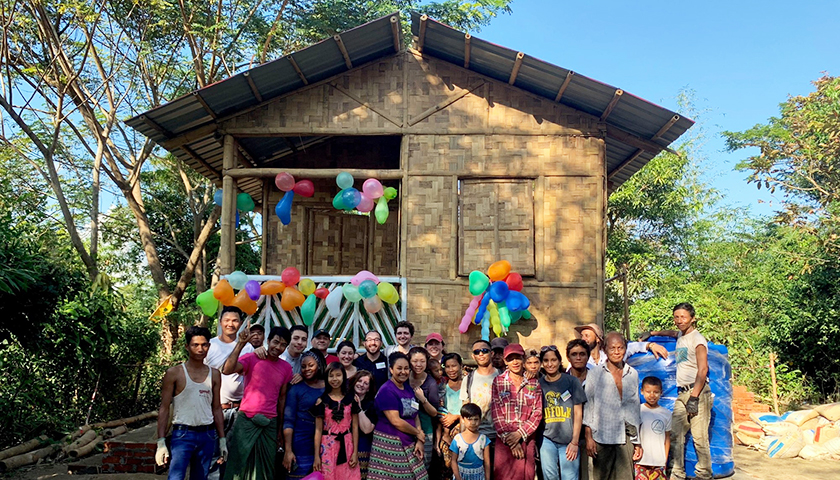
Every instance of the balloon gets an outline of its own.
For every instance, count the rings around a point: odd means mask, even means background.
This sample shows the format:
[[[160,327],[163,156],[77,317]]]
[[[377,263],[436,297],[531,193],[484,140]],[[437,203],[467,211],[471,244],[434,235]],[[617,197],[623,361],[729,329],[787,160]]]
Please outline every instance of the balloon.
[[[389,211],[387,201],[384,197],[380,197],[377,202],[374,213],[377,221],[380,225],[385,223],[387,220],[389,215]]]
[[[353,176],[347,172],[342,172],[337,175],[336,180],[337,185],[342,190],[350,188],[353,186],[354,180]]]
[[[232,287],[237,290],[243,289],[245,285],[249,280],[247,275],[240,271],[235,271],[227,275],[227,279]]]
[[[238,228],[240,223],[240,215],[239,210],[236,210],[235,215],[235,227]]]
[[[507,277],[511,270],[511,266],[509,262],[505,260],[501,260],[494,263],[490,266],[488,270],[488,274],[489,278],[493,281],[499,281],[503,280]]]
[[[476,312],[482,299],[482,296],[474,296],[471,301],[460,323],[459,328],[459,333],[466,333],[473,319],[476,315]]]
[[[285,311],[290,311],[297,307],[303,305],[305,298],[303,294],[294,287],[287,287],[284,291],[281,300],[281,308]]]
[[[341,191],[342,201],[344,206],[347,210],[355,208],[359,204],[361,200],[361,193],[353,187],[349,187]]]
[[[491,284],[489,290],[490,295],[493,301],[497,303],[502,302],[506,300],[509,294],[509,287],[505,282],[497,281]]]
[[[248,212],[254,210],[255,204],[251,196],[247,193],[244,192],[237,195],[236,203],[237,205],[237,209],[241,211]]]
[[[481,321],[481,339],[487,342],[490,340],[489,335],[490,323],[489,316],[490,315],[486,314]]]
[[[281,279],[283,283],[288,287],[296,285],[300,280],[300,273],[298,269],[294,267],[288,267],[282,271],[281,275]]]
[[[263,295],[275,295],[283,292],[286,287],[282,282],[274,280],[270,280],[263,283],[259,292]]]
[[[323,474],[320,472],[314,472],[301,479],[304,480],[324,480]]]
[[[315,292],[316,288],[315,282],[307,278],[300,280],[299,287],[298,285],[299,290],[303,295],[308,296],[312,295]]]
[[[370,178],[363,183],[363,191],[366,196],[371,199],[377,199],[383,196],[384,192],[382,184],[376,179]]]
[[[370,272],[366,270],[362,270],[355,275],[351,280],[350,283],[356,286],[360,286],[363,281],[367,280],[371,280],[378,284],[381,283],[377,276]]]
[[[479,295],[485,292],[490,283],[489,278],[482,272],[475,270],[470,273],[469,278],[469,288],[470,294],[474,296]]]
[[[511,322],[511,318],[509,309],[507,307],[504,303],[498,304],[499,317],[502,325],[506,330],[510,326]]]
[[[489,304],[491,301],[490,295],[485,293],[483,296],[480,304],[476,314],[476,323],[480,322],[483,317],[487,311]]]
[[[279,190],[286,192],[292,191],[295,186],[295,181],[293,176],[286,172],[283,172],[278,174],[275,178],[275,184]]]
[[[310,326],[314,321],[316,306],[317,298],[313,295],[309,295],[301,307],[301,314],[303,321],[306,326]]]
[[[261,287],[258,281],[253,280],[249,280],[245,285],[245,290],[250,298],[253,300],[258,300],[261,294]]]
[[[510,313],[511,319],[511,323],[516,323],[522,316],[522,312],[524,311],[517,311],[515,312],[511,311]]]
[[[382,303],[380,299],[376,296],[372,296],[364,299],[363,303],[365,310],[369,313],[374,314],[378,312],[382,309]]]
[[[288,225],[291,220],[291,209],[294,195],[294,191],[287,191],[284,195],[280,202],[276,205],[275,212],[278,217],[283,225]]]
[[[214,194],[214,202],[216,205],[221,207],[223,204],[223,190],[221,189],[217,189]]]
[[[488,306],[487,311],[490,316],[490,321],[496,335],[499,336],[501,331],[501,323],[498,309],[496,303],[491,301]]]
[[[377,287],[377,293],[380,299],[385,302],[392,305],[397,303],[400,298],[399,294],[397,290],[391,283],[387,282],[381,282]]]
[[[532,316],[532,314],[527,310],[523,310],[522,313],[522,318],[526,319],[527,320],[531,318]]]
[[[358,289],[361,296],[366,299],[373,297],[377,295],[377,287],[376,283],[371,280],[365,280],[359,285]]]
[[[197,305],[201,308],[203,314],[207,316],[213,316],[216,312],[218,308],[220,302],[215,298],[213,290],[207,290],[196,297],[196,301]]]
[[[312,197],[314,194],[314,183],[310,180],[301,180],[296,183],[292,191],[297,194],[306,197]]]
[[[326,299],[330,292],[328,288],[320,287],[322,288],[318,288],[314,291],[314,295],[318,298],[322,299]]]
[[[506,304],[511,312],[517,312],[522,310],[526,310],[530,305],[530,301],[525,295],[520,292],[516,291],[510,291],[508,296],[506,300]]]
[[[504,281],[508,284],[510,290],[517,291],[521,292],[523,288],[523,283],[522,276],[518,273],[512,272],[507,275]]]
[[[216,299],[220,301],[224,305],[229,305],[233,300],[235,295],[232,287],[227,279],[224,279],[219,281],[213,290],[213,294]]]
[[[363,193],[361,197],[360,201],[356,207],[359,212],[366,213],[371,211],[374,207],[374,203],[372,199]]]
[[[396,198],[397,194],[397,190],[392,187],[388,187],[384,189],[383,196],[388,200],[390,200]]]
[[[256,313],[257,307],[256,303],[249,297],[247,291],[243,289],[236,295],[234,299],[231,303],[231,306],[234,306],[238,308],[248,315],[252,315]]]
[[[352,284],[346,282],[342,287],[343,296],[350,302],[357,302],[363,298],[359,292],[359,288]]]
[[[341,299],[343,296],[343,288],[334,288],[327,296],[325,303],[327,307],[330,316],[336,318],[340,315],[340,309]]]

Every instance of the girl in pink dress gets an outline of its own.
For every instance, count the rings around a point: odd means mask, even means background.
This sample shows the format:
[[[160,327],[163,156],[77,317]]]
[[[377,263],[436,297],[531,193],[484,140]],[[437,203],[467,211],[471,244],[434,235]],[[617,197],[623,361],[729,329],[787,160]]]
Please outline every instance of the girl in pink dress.
[[[315,436],[315,455],[313,471],[321,471],[325,480],[360,480],[357,449],[359,437],[358,417],[359,409],[357,402],[353,401],[353,393],[347,394],[346,372],[340,363],[334,362],[326,368],[327,387],[325,392],[312,408],[311,412],[316,419]]]

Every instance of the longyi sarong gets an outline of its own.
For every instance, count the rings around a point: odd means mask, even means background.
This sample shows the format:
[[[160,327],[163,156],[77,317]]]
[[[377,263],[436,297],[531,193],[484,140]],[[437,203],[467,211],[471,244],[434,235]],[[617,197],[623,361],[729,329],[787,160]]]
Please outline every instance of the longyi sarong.
[[[414,443],[404,447],[399,437],[386,434],[375,429],[371,450],[367,476],[367,480],[428,480],[428,475],[423,462],[414,455]]]
[[[277,418],[269,419],[259,413],[250,419],[240,410],[234,425],[225,472],[224,480],[274,480],[274,471],[275,453],[277,449]]]

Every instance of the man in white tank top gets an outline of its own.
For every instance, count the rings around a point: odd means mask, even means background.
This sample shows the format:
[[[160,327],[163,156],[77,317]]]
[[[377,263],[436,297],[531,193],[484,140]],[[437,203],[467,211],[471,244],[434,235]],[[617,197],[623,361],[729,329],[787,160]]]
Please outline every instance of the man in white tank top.
[[[210,346],[211,335],[207,327],[189,327],[185,334],[185,343],[189,358],[185,363],[169,368],[165,374],[163,381],[161,404],[158,419],[158,445],[155,457],[157,464],[162,466],[171,458],[168,480],[184,480],[187,468],[192,464],[191,480],[206,480],[215,448],[218,434],[222,462],[227,459],[227,450],[220,397],[221,373],[216,369],[205,365],[204,361]],[[165,441],[166,428],[170,415],[170,404],[174,405],[171,447],[171,455]]]

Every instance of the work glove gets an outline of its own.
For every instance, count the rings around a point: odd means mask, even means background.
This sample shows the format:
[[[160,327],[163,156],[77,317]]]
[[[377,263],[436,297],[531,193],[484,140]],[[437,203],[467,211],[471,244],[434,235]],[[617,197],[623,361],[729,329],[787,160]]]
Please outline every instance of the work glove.
[[[699,401],[699,397],[691,396],[685,404],[686,413],[689,415],[697,415],[698,413]]]
[[[159,438],[157,441],[157,449],[155,455],[155,461],[158,466],[163,466],[168,462],[170,457],[170,453],[165,443],[165,438]]]
[[[228,457],[228,449],[225,436],[219,439],[219,444],[220,458],[222,462],[226,462],[226,461]]]

